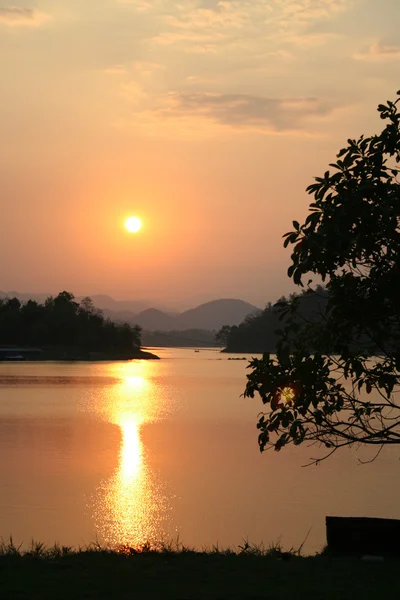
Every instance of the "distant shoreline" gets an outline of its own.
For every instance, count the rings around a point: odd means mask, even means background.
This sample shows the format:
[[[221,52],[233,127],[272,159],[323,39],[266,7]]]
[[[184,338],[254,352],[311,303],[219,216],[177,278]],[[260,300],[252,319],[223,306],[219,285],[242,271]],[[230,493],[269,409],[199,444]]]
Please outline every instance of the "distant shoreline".
[[[221,353],[230,354],[262,354],[266,353],[275,354],[276,350],[272,351],[262,351],[258,349],[259,350],[239,349],[230,349],[227,347],[220,351]]]
[[[18,349],[10,349],[12,353],[0,358],[0,364],[4,363],[15,362],[90,362],[113,361],[142,360],[160,360],[160,357],[151,352],[142,349],[129,352],[116,352],[112,353],[104,352],[92,352],[86,351],[76,348],[71,349],[61,348],[37,349],[22,348]]]

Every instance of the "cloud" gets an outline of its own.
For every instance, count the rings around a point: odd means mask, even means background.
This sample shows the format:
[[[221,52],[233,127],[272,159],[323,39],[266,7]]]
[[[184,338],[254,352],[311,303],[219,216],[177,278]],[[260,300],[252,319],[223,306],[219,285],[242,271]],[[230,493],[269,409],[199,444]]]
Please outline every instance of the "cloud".
[[[129,80],[123,82],[120,87],[120,96],[141,111],[141,107],[150,105],[153,97],[157,97],[160,92],[159,85],[159,80],[162,79],[163,66],[157,63],[150,61],[134,61],[129,67],[125,67],[124,74],[129,75]]]
[[[11,6],[9,7],[0,7],[0,23],[10,27],[36,27],[52,19],[50,16],[35,9],[24,8],[20,7]]]
[[[277,0],[276,4],[280,9],[283,15],[287,17],[293,17],[298,20],[305,21],[315,21],[330,18],[333,14],[347,10],[353,2],[350,0]]]
[[[355,0],[184,0],[164,0],[160,6],[160,0],[118,0],[130,5],[140,12],[145,10],[158,19],[158,33],[151,37],[154,43],[161,45],[183,44],[186,51],[191,52],[190,45],[194,45],[194,52],[199,53],[199,45],[204,44],[206,48],[202,53],[215,52],[217,47],[222,48],[228,44],[241,45],[245,39],[264,43],[274,39],[281,43],[288,42],[299,43],[299,36],[309,34],[308,28],[318,21],[325,20],[350,8]],[[309,43],[321,43],[322,35],[318,38],[315,33]]]
[[[106,73],[112,75],[124,75],[128,72],[127,71],[125,66],[121,64],[116,64],[108,67],[103,71]]]
[[[188,122],[188,118],[209,120],[215,123],[237,129],[250,129],[265,132],[281,133],[307,130],[310,125],[310,119],[327,116],[337,107],[334,102],[315,98],[273,98],[244,94],[199,93],[186,93],[170,93],[162,105],[152,111],[162,120],[169,119],[183,119]]]
[[[357,60],[362,60],[376,62],[395,60],[400,59],[400,45],[385,45],[379,42],[373,44],[366,50],[362,52],[354,54],[354,58]]]
[[[313,48],[330,43],[342,35],[332,30],[332,21],[336,16],[353,7],[355,0],[116,0],[134,12],[139,10],[142,27],[144,47],[151,51],[148,55],[166,67],[162,73],[151,70],[146,79],[141,72],[130,72],[132,81],[126,82],[120,89],[120,96],[132,106],[124,109],[127,127],[139,127],[158,136],[162,132],[187,136],[215,135],[217,129],[226,132],[253,131],[268,133],[316,132],[319,128],[318,120],[327,119],[338,106],[335,101],[318,97],[318,67],[323,68],[324,56],[331,58],[329,48],[312,58],[312,94],[308,94],[310,79],[305,73],[306,62],[301,62],[304,54],[307,61]]]
[[[290,40],[294,45],[305,46],[322,46],[328,42],[339,38],[340,35],[329,32],[314,32],[310,33],[304,33],[301,35],[293,35]]]

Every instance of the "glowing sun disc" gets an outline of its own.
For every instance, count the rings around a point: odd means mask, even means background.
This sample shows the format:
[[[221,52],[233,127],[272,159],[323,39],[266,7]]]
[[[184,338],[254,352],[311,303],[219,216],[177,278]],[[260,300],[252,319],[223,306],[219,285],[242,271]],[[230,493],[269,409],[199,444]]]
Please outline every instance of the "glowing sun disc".
[[[141,220],[137,217],[131,217],[129,218],[128,218],[125,224],[126,229],[130,232],[132,233],[136,233],[141,229],[142,225]]]

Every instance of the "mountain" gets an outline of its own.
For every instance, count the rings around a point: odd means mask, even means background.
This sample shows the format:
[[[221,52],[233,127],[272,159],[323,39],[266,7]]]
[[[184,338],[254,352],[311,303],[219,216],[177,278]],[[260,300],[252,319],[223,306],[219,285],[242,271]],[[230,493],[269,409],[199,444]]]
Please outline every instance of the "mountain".
[[[117,300],[107,295],[92,295],[88,294],[96,307],[102,310],[106,313],[107,311],[131,313],[135,314],[149,308],[152,304],[147,301],[122,300],[122,301]],[[31,299],[36,301],[42,303],[50,296],[58,294],[42,293],[25,293],[14,291],[8,291],[6,292],[0,291],[0,298],[10,298],[17,297],[21,302],[25,302]],[[77,301],[81,300],[83,296],[76,297]]]
[[[166,331],[176,329],[175,322],[175,318],[162,311],[151,308],[153,309],[148,309],[136,315],[136,319],[135,323],[139,325],[144,329],[150,331],[160,330],[161,331]]]
[[[131,324],[135,324],[139,325],[146,331],[162,331],[166,332],[190,330],[218,330],[224,325],[238,325],[250,314],[255,314],[261,311],[259,308],[242,300],[232,299],[220,299],[203,304],[179,314],[171,314],[154,308],[150,308],[136,314],[129,311],[114,311],[107,309],[103,309],[104,314],[114,321],[125,321]]]
[[[246,302],[236,299],[220,299],[206,303],[182,313],[175,318],[175,328],[180,330],[191,329],[205,329],[218,330],[224,325],[237,325],[243,321],[248,314],[255,312],[259,312],[258,308]]]
[[[107,295],[93,295],[91,297],[95,306],[103,311],[104,315],[117,322],[126,322],[133,325],[137,324],[147,331],[156,331],[213,330],[218,330],[224,325],[238,325],[250,314],[258,313],[260,309],[254,305],[238,299],[220,299],[208,302],[180,313],[170,313],[154,308],[150,308],[145,301],[118,301]],[[0,291],[0,297],[16,297],[25,302],[31,298],[41,303],[51,294],[37,294]],[[78,302],[82,298],[77,297]]]
[[[149,308],[152,305],[146,301],[122,300],[117,300],[107,295],[89,295],[97,308],[121,312],[131,312],[135,313],[143,311]]]
[[[23,293],[15,291],[8,291],[6,292],[0,291],[0,298],[18,298],[22,302],[26,302],[29,300],[33,300],[39,303],[42,303],[52,294],[48,293]]]
[[[226,352],[261,353],[266,352],[275,353],[280,336],[277,331],[284,328],[287,323],[287,316],[283,318],[280,312],[279,304],[268,304],[264,310],[254,314],[245,320],[236,327],[232,327],[228,330],[226,340]],[[298,303],[297,308],[298,312],[295,321],[300,324],[306,324],[319,323],[324,318],[328,300],[328,295],[325,289],[319,286],[316,293],[307,290],[295,295]],[[328,342],[324,339],[324,344]]]

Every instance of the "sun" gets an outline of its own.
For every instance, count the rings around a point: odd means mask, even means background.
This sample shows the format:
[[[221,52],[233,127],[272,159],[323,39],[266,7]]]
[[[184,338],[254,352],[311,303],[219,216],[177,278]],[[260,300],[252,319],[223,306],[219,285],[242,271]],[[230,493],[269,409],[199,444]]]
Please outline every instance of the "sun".
[[[138,217],[134,216],[128,218],[125,223],[125,226],[128,231],[132,233],[136,233],[140,230],[142,226],[142,222],[141,221]]]

